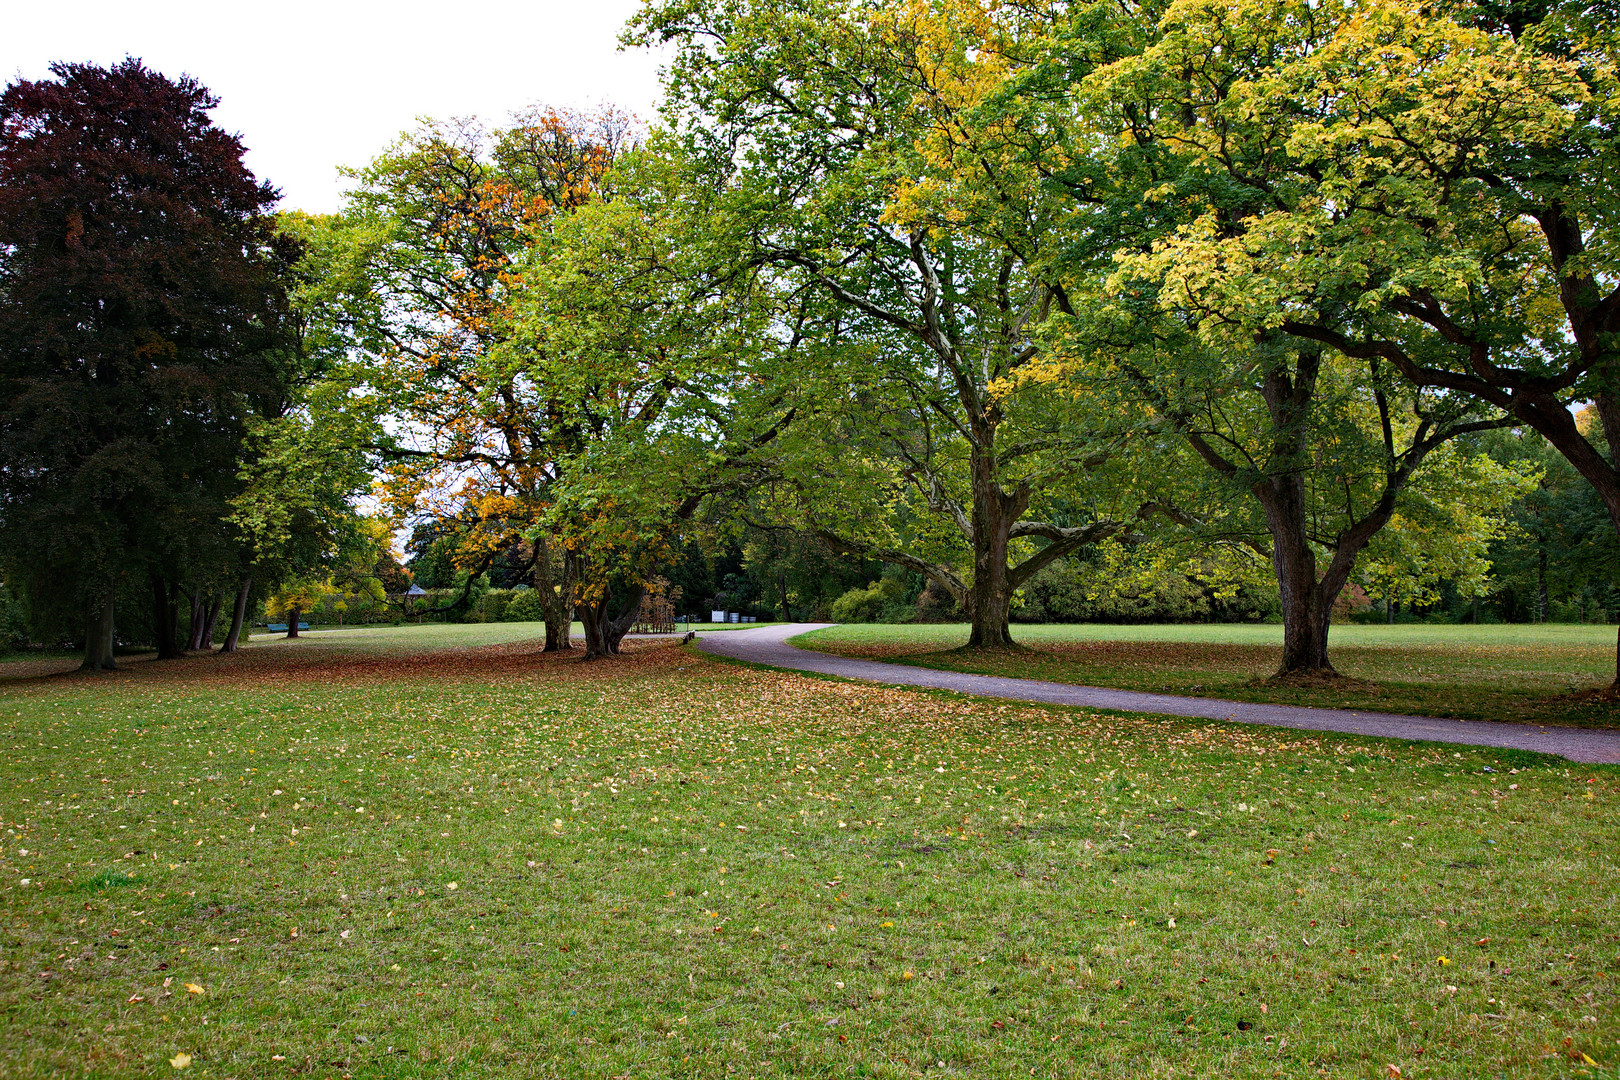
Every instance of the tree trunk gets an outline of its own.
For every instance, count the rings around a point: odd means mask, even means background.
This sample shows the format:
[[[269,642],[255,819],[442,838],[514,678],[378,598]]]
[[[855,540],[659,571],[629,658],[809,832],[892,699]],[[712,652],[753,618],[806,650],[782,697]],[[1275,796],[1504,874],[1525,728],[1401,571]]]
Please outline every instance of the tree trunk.
[[[203,632],[207,616],[207,599],[200,588],[193,595],[191,600],[187,652],[195,652],[205,647]]]
[[[117,670],[114,654],[114,598],[110,591],[104,599],[91,607],[88,611],[85,642],[85,654],[80,670],[85,671]]]
[[[611,590],[605,590],[601,599],[593,603],[579,605],[586,638],[585,661],[619,654],[622,639],[636,620],[645,594],[644,586],[638,585],[633,586],[624,609],[616,618],[611,616]]]
[[[1280,517],[1272,530],[1273,564],[1279,586],[1284,628],[1283,654],[1276,676],[1308,674],[1336,674],[1327,654],[1331,607],[1338,590],[1330,598],[1317,580],[1315,557],[1303,535],[1304,522],[1302,513],[1297,521]],[[1274,517],[1268,505],[1268,520]]]
[[[789,604],[788,591],[784,574],[779,574],[778,583],[782,604],[782,617],[784,622],[791,622],[792,620]]]
[[[1317,561],[1308,537],[1305,477],[1300,470],[1286,470],[1259,482],[1252,489],[1264,508],[1272,544],[1272,559],[1282,607],[1284,634],[1282,658],[1274,677],[1309,675],[1337,675],[1327,655],[1332,606],[1345,585],[1357,553],[1380,524],[1369,518],[1363,524],[1371,527],[1356,531],[1360,541],[1344,536],[1326,572],[1318,576]]]
[[[153,596],[153,620],[158,660],[178,658],[181,654],[176,641],[176,622],[170,589],[162,577],[153,574],[151,581]]]
[[[301,609],[295,606],[288,609],[288,626],[286,637],[291,639],[299,637],[299,623],[301,615]]]
[[[999,649],[1017,647],[1010,634],[1009,617],[1014,587],[1009,573],[1008,552],[1011,528],[1019,520],[1027,503],[1027,494],[1007,495],[997,481],[994,437],[984,437],[970,449],[973,501],[971,538],[974,550],[974,575],[972,584],[966,592],[965,605],[971,626],[968,649]]]
[[[1005,564],[1002,563],[1002,575],[978,573],[969,594],[967,606],[971,628],[967,649],[992,649],[1017,647],[1010,634],[1009,616],[1010,610],[1010,593],[998,576],[1004,578]]]
[[[252,576],[245,576],[241,583],[233,610],[231,625],[224,642],[219,649],[220,653],[233,653],[238,650],[239,642],[245,619],[245,614],[252,584]]]
[[[222,606],[222,597],[218,594],[214,594],[210,599],[204,617],[202,630],[197,648],[202,649],[212,649],[213,638],[217,623],[217,618]]]
[[[577,558],[572,552],[564,551],[559,566],[554,566],[548,542],[543,536],[534,541],[537,548],[535,561],[534,584],[541,600],[546,630],[545,652],[572,650],[571,631],[577,579]]]
[[[1547,581],[1547,573],[1548,559],[1546,549],[1543,543],[1538,550],[1537,591],[1537,613],[1536,622],[1545,624],[1547,617],[1548,602]]]

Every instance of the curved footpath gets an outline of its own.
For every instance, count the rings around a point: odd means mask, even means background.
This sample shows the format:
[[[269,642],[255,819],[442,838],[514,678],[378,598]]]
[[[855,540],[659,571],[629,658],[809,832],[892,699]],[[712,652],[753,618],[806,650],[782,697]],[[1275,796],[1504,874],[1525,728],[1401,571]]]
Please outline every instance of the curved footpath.
[[[1117,711],[1152,713],[1200,719],[1413,740],[1525,750],[1560,756],[1584,763],[1620,763],[1620,732],[1493,721],[1444,719],[1347,710],[1264,704],[1100,688],[1044,681],[969,674],[842,657],[787,645],[784,639],[834,624],[807,623],[779,625],[698,635],[698,648],[714,655],[774,667],[886,684],[947,690],[988,697]]]

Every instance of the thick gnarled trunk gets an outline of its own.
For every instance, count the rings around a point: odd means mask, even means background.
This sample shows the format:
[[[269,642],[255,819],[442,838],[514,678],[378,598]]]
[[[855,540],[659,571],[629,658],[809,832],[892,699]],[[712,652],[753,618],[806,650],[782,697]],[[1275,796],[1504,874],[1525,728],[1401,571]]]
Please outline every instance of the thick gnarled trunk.
[[[971,625],[968,649],[1010,648],[1014,646],[1009,626],[1014,587],[1009,571],[1008,560],[1011,527],[1021,515],[1028,501],[1025,495],[1004,493],[996,477],[993,431],[973,448],[970,461],[973,497],[970,540],[973,544],[974,578],[963,600]]]
[[[638,584],[632,587],[620,614],[615,617],[610,614],[612,598],[611,590],[603,589],[600,600],[579,604],[579,612],[584,629],[586,641],[585,660],[589,660],[618,655],[623,637],[636,622],[645,593],[644,587]]]
[[[86,671],[117,670],[114,652],[114,600],[110,591],[102,600],[90,606],[87,616],[84,659],[79,670]]]
[[[1282,609],[1284,633],[1283,653],[1276,677],[1318,674],[1331,675],[1337,674],[1328,658],[1327,647],[1332,605],[1343,586],[1343,579],[1334,585],[1330,574],[1319,579],[1316,556],[1308,540],[1307,504],[1302,473],[1288,472],[1257,483],[1253,489],[1264,510],[1271,539],[1271,553]]]
[[[286,638],[295,639],[299,637],[299,623],[301,616],[301,608],[295,606],[288,609],[288,628],[286,634]]]

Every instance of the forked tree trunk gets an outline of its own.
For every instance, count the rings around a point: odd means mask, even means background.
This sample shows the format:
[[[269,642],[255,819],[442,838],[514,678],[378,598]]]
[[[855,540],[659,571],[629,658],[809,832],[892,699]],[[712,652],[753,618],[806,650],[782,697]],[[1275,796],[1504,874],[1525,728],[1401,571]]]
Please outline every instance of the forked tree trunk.
[[[117,670],[114,653],[114,598],[110,591],[103,600],[88,609],[85,642],[85,654],[80,670],[85,671]]]
[[[248,600],[250,595],[252,580],[252,576],[245,576],[241,582],[233,609],[231,625],[219,651],[223,653],[233,653],[238,650],[240,638],[243,629]]]
[[[299,623],[301,615],[301,609],[295,606],[288,609],[288,627],[286,635],[287,638],[299,638]]]
[[[611,591],[605,591],[601,599],[595,602],[580,605],[580,613],[585,632],[586,642],[585,660],[589,660],[618,655],[623,638],[637,619],[645,592],[643,585],[634,585],[627,599],[627,605],[618,617],[611,617]]]
[[[158,660],[175,658],[181,655],[176,638],[176,622],[171,591],[162,577],[153,574],[151,581],[153,600],[153,625]]]

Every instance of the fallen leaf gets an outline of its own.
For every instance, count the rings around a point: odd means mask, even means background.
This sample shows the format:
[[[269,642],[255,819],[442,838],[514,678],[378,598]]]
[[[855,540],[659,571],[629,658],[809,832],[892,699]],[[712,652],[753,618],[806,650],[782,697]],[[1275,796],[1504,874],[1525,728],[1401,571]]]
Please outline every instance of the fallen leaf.
[[[181,1052],[174,1057],[169,1059],[169,1063],[176,1069],[183,1069],[189,1067],[192,1061],[191,1055]]]
[[[189,982],[184,984],[186,990],[191,993],[196,994],[204,994],[205,990],[200,984]]]

